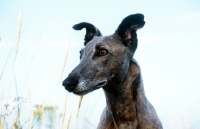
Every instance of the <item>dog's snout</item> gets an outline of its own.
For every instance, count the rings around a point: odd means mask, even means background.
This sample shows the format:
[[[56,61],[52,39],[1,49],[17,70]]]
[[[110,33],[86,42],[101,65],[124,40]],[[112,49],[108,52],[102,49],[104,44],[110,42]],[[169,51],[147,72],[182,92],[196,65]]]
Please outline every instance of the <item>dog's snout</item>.
[[[65,86],[65,89],[71,92],[72,90],[73,92],[73,89],[77,86],[78,82],[74,77],[70,76],[68,77],[63,81],[62,85]]]

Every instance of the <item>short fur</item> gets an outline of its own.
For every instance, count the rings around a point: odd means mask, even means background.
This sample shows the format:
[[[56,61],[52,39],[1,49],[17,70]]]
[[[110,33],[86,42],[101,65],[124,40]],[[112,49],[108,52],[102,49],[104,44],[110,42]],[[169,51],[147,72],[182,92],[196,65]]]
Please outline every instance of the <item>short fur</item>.
[[[93,25],[85,22],[77,24],[74,29],[79,30],[86,28],[86,37],[84,42],[85,46],[81,51],[80,59],[81,58],[80,63],[69,75],[63,82],[63,86],[65,86],[65,89],[78,95],[84,95],[97,89],[103,88],[105,94],[106,102],[106,106],[102,114],[99,125],[98,124],[98,129],[162,129],[162,125],[158,117],[154,108],[151,104],[147,99],[145,95],[142,78],[141,75],[141,71],[139,66],[135,59],[131,58],[134,54],[137,47],[137,36],[136,31],[144,26],[144,16],[141,14],[134,14],[130,15],[123,20],[113,35],[107,36],[101,36],[101,32]]]

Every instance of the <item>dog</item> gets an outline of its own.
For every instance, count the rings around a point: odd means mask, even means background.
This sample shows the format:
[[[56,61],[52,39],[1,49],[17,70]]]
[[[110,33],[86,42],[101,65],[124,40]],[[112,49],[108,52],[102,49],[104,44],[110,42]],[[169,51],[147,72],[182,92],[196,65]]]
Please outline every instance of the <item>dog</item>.
[[[102,87],[105,94],[106,102],[106,106],[102,114],[98,127],[98,129],[163,129],[162,125],[152,104],[147,100],[144,89],[141,73],[140,67],[137,62],[133,57],[138,45],[137,34],[137,30],[141,28],[145,25],[144,16],[143,14],[133,14],[124,18],[118,27],[114,34],[107,36],[102,36],[101,32],[92,24],[86,22],[82,22],[73,26],[74,30],[82,30],[84,27],[86,30],[86,34],[84,40],[84,48],[80,52],[80,63],[68,76],[62,83],[66,90],[80,96],[84,95]]]

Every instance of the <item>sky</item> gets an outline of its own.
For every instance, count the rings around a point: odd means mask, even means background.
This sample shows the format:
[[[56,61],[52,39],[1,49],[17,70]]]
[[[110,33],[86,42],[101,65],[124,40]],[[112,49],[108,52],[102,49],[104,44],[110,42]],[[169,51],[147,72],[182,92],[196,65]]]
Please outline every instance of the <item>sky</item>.
[[[188,1],[184,0],[164,1],[137,1],[133,0],[117,1],[112,0],[110,1],[93,1],[89,0],[77,1],[66,1],[62,0],[40,1],[39,0],[31,1],[15,0],[7,1],[0,0],[0,75],[3,74],[0,83],[0,98],[1,110],[7,98],[9,98],[10,104],[17,95],[28,100],[31,109],[35,104],[50,105],[56,105],[60,111],[63,107],[66,94],[67,96],[67,110],[75,113],[79,97],[71,93],[70,94],[62,87],[61,83],[79,62],[79,52],[83,45],[85,30],[79,31],[72,30],[72,26],[80,22],[89,22],[95,25],[101,31],[103,35],[109,35],[113,34],[123,18],[131,14],[138,13],[144,14],[146,23],[144,27],[137,32],[138,36],[138,48],[134,56],[141,68],[144,84],[145,92],[149,100],[154,106],[163,124],[164,128],[170,129],[195,128],[200,128],[200,95],[200,50],[200,1],[196,0],[192,0]],[[88,128],[93,128],[97,126],[102,111],[105,106],[105,98],[102,89],[84,96],[80,114],[79,128],[86,126]],[[21,10],[22,16],[22,21],[18,55],[14,62],[14,55],[18,17]],[[62,66],[68,44],[70,44],[67,60],[61,81],[60,76],[62,70]],[[8,95],[11,80],[12,81],[10,93]],[[22,113],[26,114],[30,112],[26,110]],[[84,125],[87,121],[91,126]]]

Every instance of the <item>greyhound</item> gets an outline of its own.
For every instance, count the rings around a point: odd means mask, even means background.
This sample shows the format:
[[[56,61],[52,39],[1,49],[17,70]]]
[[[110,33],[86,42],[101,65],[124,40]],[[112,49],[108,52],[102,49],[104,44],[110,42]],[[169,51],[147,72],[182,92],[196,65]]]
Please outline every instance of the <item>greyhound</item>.
[[[80,51],[80,63],[68,76],[63,82],[62,84],[68,91],[81,96],[98,89],[102,87],[105,94],[106,102],[106,106],[101,116],[99,126],[98,124],[98,129],[161,129],[163,128],[161,123],[154,108],[151,104],[147,99],[145,95],[141,73],[140,67],[136,61],[133,57],[137,47],[137,36],[136,31],[144,26],[145,23],[143,14],[132,14],[123,19],[114,34],[107,36],[102,36],[101,32],[93,25],[89,23],[85,22],[80,23],[73,26],[73,29],[80,30],[86,27],[86,33],[85,37],[84,42],[85,47]]]

